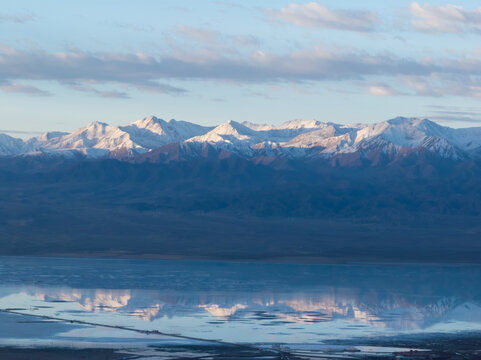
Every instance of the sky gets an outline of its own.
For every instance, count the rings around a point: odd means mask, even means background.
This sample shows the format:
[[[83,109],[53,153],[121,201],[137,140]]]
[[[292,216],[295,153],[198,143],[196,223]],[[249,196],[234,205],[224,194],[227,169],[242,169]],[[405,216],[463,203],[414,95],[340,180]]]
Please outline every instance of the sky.
[[[342,123],[374,123],[398,116],[426,117],[450,127],[481,126],[481,5],[475,1],[446,2],[442,1],[419,2],[398,0],[384,1],[255,1],[111,0],[91,1],[18,0],[2,3],[0,10],[0,131],[19,137],[30,137],[48,130],[71,131],[93,121],[100,121],[115,125],[127,124],[152,114],[164,119],[184,120],[206,125],[215,125],[229,120],[276,124],[295,119],[312,119]]]

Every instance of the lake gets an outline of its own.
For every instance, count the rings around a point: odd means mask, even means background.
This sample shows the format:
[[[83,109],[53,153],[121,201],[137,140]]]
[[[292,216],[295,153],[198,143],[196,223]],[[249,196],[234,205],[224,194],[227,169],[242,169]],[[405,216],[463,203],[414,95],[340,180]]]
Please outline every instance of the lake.
[[[151,330],[188,337],[237,343],[262,344],[321,345],[331,340],[440,333],[453,333],[481,331],[481,266],[401,265],[323,265],[189,261],[14,257],[0,257],[0,309],[15,312],[0,314],[0,343],[4,345],[121,344],[152,344],[196,341],[192,339],[141,333],[129,330]],[[22,315],[17,313],[79,321],[75,323]],[[105,327],[100,325],[120,326],[124,328]]]

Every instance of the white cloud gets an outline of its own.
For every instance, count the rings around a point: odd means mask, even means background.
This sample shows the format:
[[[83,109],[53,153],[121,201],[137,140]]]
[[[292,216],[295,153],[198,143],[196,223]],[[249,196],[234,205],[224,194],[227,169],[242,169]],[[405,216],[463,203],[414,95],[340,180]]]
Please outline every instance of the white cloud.
[[[481,31],[481,6],[473,10],[468,10],[458,5],[454,5],[436,6],[427,4],[425,5],[421,5],[416,2],[410,3],[410,12],[416,19],[412,20],[411,24],[413,28],[420,31],[431,32],[459,33],[464,32],[477,32]]]
[[[187,48],[197,47],[200,46],[206,49],[217,52],[225,52],[228,50],[233,53],[238,53],[238,50],[234,51],[235,48],[250,48],[259,45],[260,41],[255,35],[249,34],[242,34],[232,35],[209,29],[189,26],[179,24],[174,29],[173,34],[177,35],[182,40],[189,41],[191,46],[187,46]],[[178,43],[179,38],[171,38],[167,37],[170,44],[174,47],[178,47]]]
[[[130,97],[127,93],[115,90],[100,90],[92,86],[73,83],[69,85],[70,88],[77,91],[93,93],[101,97],[108,98],[125,99],[129,99]]]
[[[378,96],[406,95],[396,90],[395,81],[403,80],[414,94],[425,96],[443,96],[448,95],[481,98],[481,60],[473,56],[460,58],[412,58],[386,53],[377,54],[359,50],[333,49],[326,46],[316,46],[282,54],[270,51],[253,50],[236,53],[230,50],[221,51],[223,47],[178,49],[158,55],[139,53],[88,52],[76,49],[60,53],[53,53],[34,47],[28,50],[0,45],[0,90],[11,92],[21,92],[33,95],[49,95],[48,93],[25,83],[29,81],[53,81],[71,88],[105,97],[128,98],[130,89],[160,93],[181,94],[188,90],[167,83],[174,80],[178,84],[181,80],[220,81],[233,84],[240,83],[308,85],[322,81],[338,82],[342,81],[361,82],[368,85],[364,89],[366,93]]]
[[[22,84],[6,82],[0,84],[0,88],[3,92],[12,93],[22,93],[30,95],[39,96],[51,96],[52,94],[46,91],[40,89],[34,86],[26,84]]]
[[[366,92],[371,95],[380,96],[390,96],[401,95],[401,93],[393,88],[386,84],[380,83],[373,83],[368,86],[368,87]]]
[[[283,20],[295,25],[308,27],[329,28],[341,30],[364,32],[374,31],[375,26],[379,23],[379,19],[376,13],[370,11],[352,10],[332,10],[325,6],[316,2],[310,2],[305,4],[290,4],[285,8],[278,10],[267,10],[268,15],[279,20]]]
[[[479,99],[481,99],[481,78],[478,76],[454,76],[451,74],[436,74],[436,76],[424,77],[408,76],[404,78],[406,85],[415,90],[415,94],[419,96],[430,96],[434,97],[449,96],[455,96]]]
[[[437,121],[444,122],[477,123],[481,123],[481,108],[477,107],[464,107],[444,105],[429,105],[428,108],[430,108],[430,112],[429,118]]]
[[[414,90],[416,95],[421,96],[430,96],[437,97],[443,95],[443,93],[439,87],[435,85],[428,79],[422,77],[412,76],[405,76],[404,79],[405,83],[412,89]]]

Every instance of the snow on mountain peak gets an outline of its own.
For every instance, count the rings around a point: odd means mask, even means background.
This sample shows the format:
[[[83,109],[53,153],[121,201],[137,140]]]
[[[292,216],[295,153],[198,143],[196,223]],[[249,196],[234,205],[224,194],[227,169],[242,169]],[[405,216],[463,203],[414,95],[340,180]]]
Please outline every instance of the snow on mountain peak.
[[[409,124],[413,124],[415,122],[421,120],[418,118],[411,118],[401,117],[398,117],[387,120],[386,122],[393,125]]]
[[[259,142],[257,138],[256,139],[257,132],[244,125],[231,120],[227,122],[219,125],[210,131],[203,135],[193,137],[187,140],[189,142],[198,142],[217,143],[234,144],[234,143],[247,145],[251,145],[256,142]]]
[[[253,130],[244,125],[232,120],[230,120],[218,126],[211,131],[215,131],[217,134],[226,135],[237,135],[241,136],[241,134],[254,134]]]
[[[122,133],[118,127],[109,125],[105,123],[95,121],[85,126],[80,128],[72,132],[72,133],[50,139],[42,144],[39,144],[41,148],[51,149],[84,149],[97,147],[98,148],[103,148],[103,145],[99,145],[102,141],[106,143],[119,142],[114,140],[122,136],[125,140],[125,134]]]
[[[313,156],[328,157],[340,154],[361,152],[365,155],[373,151],[395,154],[404,148],[415,149],[424,149],[448,158],[481,157],[481,128],[455,129],[439,125],[427,119],[398,117],[378,123],[341,125],[333,123],[298,119],[286,122],[278,126],[245,122],[228,121],[215,127],[207,127],[188,122],[173,119],[166,121],[154,116],[146,117],[124,126],[112,126],[102,122],[95,121],[70,133],[52,132],[24,141],[0,134],[0,155],[15,155],[25,153],[47,153],[72,154],[72,151],[90,157],[108,156],[114,154],[133,154],[145,152],[172,143],[181,144],[186,149],[195,144],[209,144],[215,148],[235,152],[241,156],[270,155],[290,157],[300,157]]]
[[[0,155],[5,156],[15,155],[19,154],[28,150],[25,142],[21,139],[15,138],[5,134],[0,134]]]
[[[39,136],[34,139],[37,139],[39,141],[46,141],[50,140],[54,138],[60,137],[68,134],[68,132],[52,131],[48,132],[46,132]]]
[[[279,129],[310,129],[323,127],[327,124],[314,120],[310,120],[296,119],[294,120],[288,121],[277,127]]]
[[[253,130],[258,131],[267,131],[272,130],[276,128],[274,125],[266,124],[258,124],[246,121],[245,121],[241,123],[241,124]]]
[[[182,142],[192,137],[204,134],[213,128],[198,125],[184,121],[178,121],[174,119],[168,121],[152,116],[146,118],[140,119],[129,125],[121,127],[122,130],[130,134],[131,137],[135,143],[144,148],[149,150],[167,144],[177,142]]]
[[[89,124],[77,130],[80,131],[103,131],[110,126],[106,123],[97,121],[94,121]]]
[[[309,132],[303,133],[295,137],[287,143],[281,144],[285,147],[307,148],[311,148],[318,147],[324,148],[324,152],[332,152],[338,149],[339,145],[342,143],[347,143],[350,139],[349,134],[345,133],[340,133],[335,127],[331,125],[320,129],[315,129]]]
[[[164,126],[164,128],[167,123],[165,121],[154,116],[150,116],[136,121],[130,125],[135,126],[140,129],[147,129],[152,132],[158,134],[163,134],[164,132],[163,126]]]

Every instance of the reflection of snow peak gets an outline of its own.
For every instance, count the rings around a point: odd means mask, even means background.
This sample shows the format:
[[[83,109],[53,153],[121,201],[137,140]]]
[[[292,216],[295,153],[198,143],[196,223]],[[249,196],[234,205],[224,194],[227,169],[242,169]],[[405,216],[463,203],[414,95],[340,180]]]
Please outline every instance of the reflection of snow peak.
[[[238,310],[242,310],[247,308],[247,306],[243,304],[237,304],[229,308],[221,308],[219,305],[215,304],[212,304],[208,305],[199,305],[199,307],[204,309],[207,311],[212,315],[221,318],[226,318],[231,316],[235,314]]]
[[[275,319],[307,326],[314,323],[339,321],[381,329],[403,330],[427,329],[442,323],[461,321],[481,323],[481,305],[475,301],[461,301],[455,297],[434,299],[426,298],[426,302],[421,302],[400,296],[384,296],[371,294],[369,299],[355,291],[344,290],[337,292],[331,289],[317,295],[280,297],[255,294],[250,297],[220,299],[207,296],[191,297],[183,295],[164,294],[160,292],[145,292],[140,290],[60,289],[51,288],[45,290],[28,292],[38,299],[48,302],[69,302],[75,308],[94,313],[109,312],[123,313],[147,321],[152,321],[156,319],[189,316],[206,312],[219,319],[226,320],[233,317],[252,320],[258,316],[266,321]]]
[[[102,310],[107,311],[114,311],[127,305],[131,297],[130,290],[95,290],[91,295],[92,291],[73,290],[68,291],[56,292],[52,294],[48,293],[36,293],[36,296],[41,299],[46,301],[53,300],[69,301],[77,304],[78,306],[87,311],[98,311]]]
[[[156,317],[163,306],[164,305],[158,304],[155,305],[155,306],[147,308],[143,308],[137,309],[131,312],[130,315],[134,316],[146,321],[150,321]]]
[[[304,300],[290,300],[284,301],[282,300],[278,303],[282,303],[288,306],[297,312],[302,313],[297,315],[288,315],[289,319],[296,322],[309,321],[313,319],[318,319],[318,315],[309,314],[314,312],[323,314],[327,318],[331,319],[338,316],[348,319],[352,319],[364,323],[369,323],[374,324],[379,327],[386,327],[386,324],[382,322],[380,318],[366,311],[359,309],[357,305],[351,303],[335,301],[333,298],[329,300],[317,302]],[[285,320],[289,320],[286,317]]]

